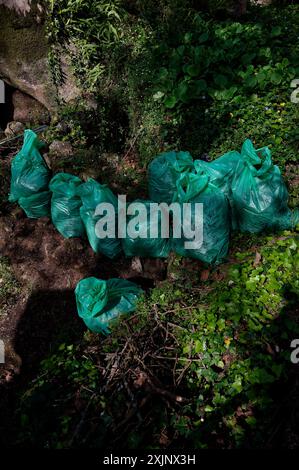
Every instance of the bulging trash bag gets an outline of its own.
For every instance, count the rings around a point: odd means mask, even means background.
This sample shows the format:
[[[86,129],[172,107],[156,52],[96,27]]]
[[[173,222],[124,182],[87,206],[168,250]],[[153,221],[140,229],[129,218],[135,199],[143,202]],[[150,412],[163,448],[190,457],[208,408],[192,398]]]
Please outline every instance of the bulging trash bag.
[[[34,132],[30,130],[26,130],[24,133],[24,142],[21,150],[12,161],[11,168],[11,182],[9,198],[9,202],[16,202],[21,198],[29,197],[41,192],[48,190],[48,187],[51,176],[50,171],[40,153],[39,150],[43,145]]]
[[[172,151],[170,152],[164,153],[156,157],[150,164],[148,168],[148,190],[150,199],[155,202],[164,202],[170,204],[173,200],[174,195],[176,191],[176,183],[182,172],[188,172],[194,169],[192,156],[187,152],[179,151],[181,152]]]
[[[239,230],[243,232],[259,233],[263,230],[279,230],[292,229],[298,222],[298,212],[293,213],[288,207],[288,192],[278,167],[272,163],[270,148],[264,147],[256,150],[251,142],[248,138],[244,143],[242,148],[240,161],[236,169],[231,188],[232,194],[232,203],[233,217]]]
[[[109,334],[111,322],[117,318],[122,314],[127,314],[133,312],[136,308],[137,301],[143,292],[141,288],[134,283],[127,280],[115,278],[106,281],[98,279],[94,277],[90,277],[82,280],[77,284],[75,291],[76,300],[78,313],[90,330],[96,333],[100,333]]]
[[[177,200],[181,205],[182,209],[180,218],[181,224],[180,238],[175,238],[176,226],[177,221],[173,220],[173,230],[172,249],[178,254],[182,256],[198,259],[209,264],[219,264],[224,260],[228,253],[230,229],[229,210],[229,205],[226,196],[214,185],[209,181],[209,177],[205,174],[194,174],[190,173],[181,176],[177,184]],[[197,233],[198,241],[200,238],[198,233],[202,232],[202,242],[201,246],[193,248],[186,247],[185,243],[194,241],[194,235],[186,233],[186,229],[187,225]],[[202,203],[203,214],[199,222],[196,218],[196,208],[195,203]],[[189,210],[185,205],[183,213],[183,203],[190,203],[191,209],[189,213],[191,216],[187,215]]]
[[[52,192],[51,209],[51,215],[53,223],[56,228],[65,238],[78,237],[84,236],[85,232],[84,226],[80,216],[80,208],[82,204],[80,196],[77,193],[78,189],[82,183],[81,179],[70,174],[64,173],[58,173],[51,179],[49,187]]]
[[[235,170],[239,162],[241,157],[239,152],[235,151],[231,151],[226,153],[220,157],[212,161],[208,162],[200,160],[195,160],[194,165],[196,172],[200,173],[205,172],[210,178],[209,182],[216,186],[226,195],[230,198],[231,183],[234,176]]]
[[[27,197],[21,197],[18,202],[20,206],[26,213],[27,217],[32,218],[50,217],[51,211],[51,197],[52,195],[50,191],[43,191],[45,192],[40,192]]]
[[[93,250],[97,253],[101,253],[112,259],[120,255],[121,251],[121,244],[117,237],[117,214],[118,202],[116,197],[110,189],[106,185],[102,185],[93,179],[90,179],[79,187],[78,192],[82,201],[82,206],[80,209],[80,214],[84,224],[89,242]],[[95,213],[97,206],[102,203],[109,203],[113,205],[115,213],[110,216],[114,218],[111,222],[115,227],[115,238],[99,238],[96,233],[96,225],[103,217],[103,215],[96,215]],[[105,215],[105,221],[109,215]]]
[[[127,226],[124,227],[125,231],[122,241],[122,247],[126,256],[129,257],[139,256],[143,257],[164,258],[168,257],[170,249],[170,241],[171,229],[169,229],[169,238],[162,236],[161,222],[162,218],[160,210],[155,212],[150,210],[151,208],[152,201],[140,200],[134,201],[140,208],[136,214],[127,216]],[[128,233],[130,229],[136,230],[136,235]],[[157,204],[153,204],[153,206],[157,207]]]

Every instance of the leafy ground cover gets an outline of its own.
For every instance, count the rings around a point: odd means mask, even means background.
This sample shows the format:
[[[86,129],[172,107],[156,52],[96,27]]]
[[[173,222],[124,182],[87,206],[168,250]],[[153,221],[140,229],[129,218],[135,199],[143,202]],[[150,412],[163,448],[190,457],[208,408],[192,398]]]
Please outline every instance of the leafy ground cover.
[[[58,448],[70,447],[133,448],[181,446],[201,448],[272,447],[297,447],[299,443],[296,421],[298,414],[298,369],[290,361],[292,339],[298,337],[298,233],[285,232],[277,235],[234,235],[227,264],[211,269],[193,261],[170,257],[166,279],[145,295],[135,315],[115,325],[112,336],[106,338],[85,332],[76,341],[66,338],[38,364],[18,391],[16,411],[12,425],[13,445]],[[251,138],[257,146],[269,145],[275,161],[286,175],[290,190],[292,207],[298,205],[298,104],[290,102],[291,81],[299,75],[298,48],[298,6],[268,7],[251,7],[240,19],[233,18],[220,1],[219,9],[196,7],[198,2],[168,1],[92,2],[88,0],[52,3],[48,21],[48,35],[51,46],[50,59],[54,80],[61,81],[59,43],[75,43],[73,66],[78,79],[98,103],[97,109],[89,109],[84,101],[65,106],[61,102],[61,111],[48,135],[49,141],[55,137],[71,141],[75,147],[72,172],[92,171],[116,191],[129,190],[130,197],[146,196],[145,177],[146,165],[158,152],[172,148],[189,150],[194,157],[214,158],[229,150],[239,149],[245,138]],[[61,132],[55,125],[62,121],[68,125],[68,132]]]
[[[62,344],[55,353],[41,363],[40,372],[22,395],[18,412],[20,444],[56,447],[89,446],[151,447],[183,444],[198,448],[213,447],[261,447],[279,442],[283,447],[288,444],[284,424],[277,422],[277,414],[296,370],[290,361],[290,342],[299,332],[297,302],[299,279],[293,274],[298,271],[298,237],[286,231],[280,238],[265,237],[261,246],[234,253],[234,262],[225,265],[216,272],[208,272],[201,282],[198,278],[199,272],[191,262],[187,267],[180,258],[174,258],[170,269],[170,280],[164,281],[140,302],[137,314],[118,323],[108,339],[87,333],[78,344]]]

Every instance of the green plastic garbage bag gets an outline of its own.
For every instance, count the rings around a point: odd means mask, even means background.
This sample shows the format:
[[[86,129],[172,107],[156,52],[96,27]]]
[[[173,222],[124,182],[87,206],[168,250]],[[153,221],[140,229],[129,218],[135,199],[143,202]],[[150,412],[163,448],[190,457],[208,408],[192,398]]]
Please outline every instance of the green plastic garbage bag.
[[[78,237],[84,236],[85,232],[84,226],[80,216],[80,208],[82,204],[80,196],[77,193],[78,189],[82,183],[81,179],[70,174],[64,173],[59,173],[54,176],[50,182],[49,188],[52,192],[51,209],[51,214],[53,223],[56,228],[65,238]]]
[[[49,168],[48,168],[39,151],[43,144],[32,130],[26,130],[24,134],[24,142],[21,150],[12,161],[11,168],[11,182],[9,198],[9,202],[16,202],[21,198],[32,196],[37,193],[46,191],[51,177]]]
[[[90,277],[82,280],[77,284],[75,291],[76,300],[78,313],[90,330],[96,333],[110,334],[110,323],[122,314],[128,314],[135,310],[137,301],[143,292],[141,288],[134,283],[127,280],[114,278],[107,281],[98,279],[94,277]]]
[[[236,168],[239,162],[241,157],[239,152],[235,151],[231,151],[212,161],[208,162],[200,160],[194,160],[194,167],[196,172],[200,173],[205,172],[210,178],[210,182],[219,188],[226,195],[230,197],[231,184],[234,174]]]
[[[155,202],[164,202],[170,204],[173,200],[174,195],[176,191],[176,183],[182,172],[188,172],[194,170],[193,159],[189,152],[179,151],[181,152],[172,151],[170,152],[164,153],[156,157],[150,164],[148,168],[148,184],[149,198]]]
[[[134,215],[127,215],[127,225],[125,228],[124,238],[122,238],[122,247],[126,256],[128,257],[139,256],[143,257],[164,258],[168,257],[170,249],[170,240],[171,230],[169,230],[169,237],[162,237],[161,224],[161,212],[156,210],[155,215],[150,216],[150,210],[152,201],[140,200],[136,200],[135,203],[140,204],[141,210]],[[128,233],[131,228],[140,234],[140,236]],[[152,232],[156,229],[156,233]],[[135,218],[138,217],[138,222]],[[136,220],[136,224],[133,222]]]
[[[278,167],[272,163],[271,154],[269,147],[264,147],[256,150],[251,142],[248,138],[244,143],[242,148],[240,161],[236,169],[231,188],[232,192],[232,205],[233,215],[238,229],[243,232],[259,233],[263,230],[281,230],[290,229],[294,227],[298,221],[298,212],[293,213],[288,207],[288,192]]]
[[[182,256],[198,259],[209,264],[218,264],[222,262],[227,255],[229,244],[230,225],[229,216],[229,205],[226,196],[214,185],[209,181],[209,177],[205,174],[194,174],[190,173],[181,176],[177,184],[178,189],[176,199],[180,202],[182,207],[181,219],[181,238],[175,238],[175,225],[173,228],[174,236],[172,240],[172,249],[178,254]],[[185,242],[192,242],[195,238],[186,234],[186,221],[191,220],[191,228],[199,233],[200,225],[195,225],[196,221],[195,210],[195,203],[203,203],[202,232],[202,245],[191,249],[185,246]],[[183,212],[183,203],[187,202],[191,204],[191,216],[189,219]]]
[[[51,213],[51,197],[52,195],[50,191],[45,191],[43,192],[37,193],[27,197],[21,197],[19,200],[19,204],[21,208],[26,212],[27,217],[31,218],[50,217]]]
[[[93,250],[97,253],[101,253],[112,259],[120,255],[121,251],[121,242],[116,238],[99,238],[96,234],[96,224],[104,216],[95,214],[97,206],[102,203],[108,203],[112,204],[115,210],[115,215],[112,216],[114,220],[110,221],[115,225],[117,235],[117,214],[118,202],[116,197],[106,185],[102,185],[93,179],[92,178],[78,188],[78,195],[80,195],[82,202],[82,206],[80,209],[80,214],[84,224],[89,242]]]

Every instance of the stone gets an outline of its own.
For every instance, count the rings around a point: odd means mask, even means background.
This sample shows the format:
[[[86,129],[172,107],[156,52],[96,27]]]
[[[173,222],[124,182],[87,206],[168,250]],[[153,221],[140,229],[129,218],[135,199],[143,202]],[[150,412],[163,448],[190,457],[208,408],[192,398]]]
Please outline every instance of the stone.
[[[103,153],[102,156],[103,165],[103,169],[110,168],[117,168],[119,164],[120,160],[120,158],[118,154],[112,153]]]
[[[30,6],[31,0],[0,0],[0,5],[4,5],[8,8],[12,10],[13,9],[19,13],[24,15],[30,11]]]
[[[46,36],[45,14],[41,5],[35,0],[29,2],[25,0],[9,0],[10,10],[5,0],[5,7],[2,0],[0,4],[0,75],[3,80],[15,88],[31,96],[41,103],[53,114],[58,111],[58,103],[57,98],[63,98],[66,103],[82,95],[81,91],[77,86],[69,62],[70,51],[66,48],[61,60],[62,71],[65,77],[64,84],[58,87],[58,93],[53,82],[48,62],[48,52],[49,48]]]
[[[101,169],[99,168],[86,168],[88,169],[84,169],[81,173],[80,171],[79,177],[84,181],[87,181],[92,178],[93,179],[97,180],[101,175]]]
[[[25,212],[18,206],[14,208],[11,211],[11,216],[15,219],[20,219],[25,218]]]
[[[48,153],[44,153],[43,156],[43,158],[49,168],[52,169],[52,163]]]
[[[66,142],[61,141],[57,140],[55,140],[50,144],[49,149],[49,156],[50,158],[54,156],[54,157],[58,156],[59,157],[69,157],[73,155],[73,147],[71,143],[66,141]]]
[[[143,269],[141,261],[139,257],[133,257],[131,263],[131,268],[133,272],[136,272],[136,274],[141,274],[143,273]]]
[[[39,102],[33,98],[26,94],[18,90],[16,90],[12,95],[13,109],[14,107],[13,117],[14,121],[18,121],[22,123],[31,125],[34,124],[48,124],[50,120],[50,115],[47,109]]]
[[[166,278],[167,270],[167,260],[165,260],[157,258],[144,258],[143,261],[143,277],[145,278],[152,279],[156,281],[164,280]]]
[[[15,136],[23,133],[25,129],[25,127],[23,123],[15,121],[12,121],[8,123],[6,128],[4,132],[7,138],[13,137]]]
[[[61,134],[66,134],[70,131],[70,127],[68,123],[65,121],[61,121],[57,123],[56,128],[56,132],[60,133]]]

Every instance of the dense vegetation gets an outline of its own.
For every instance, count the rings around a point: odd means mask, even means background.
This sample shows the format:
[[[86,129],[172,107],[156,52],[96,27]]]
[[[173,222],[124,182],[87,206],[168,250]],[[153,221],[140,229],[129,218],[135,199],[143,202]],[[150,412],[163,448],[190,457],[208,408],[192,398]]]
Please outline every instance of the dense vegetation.
[[[94,92],[97,96],[99,113],[96,137],[108,150],[122,150],[122,146],[131,144],[138,153],[141,164],[146,164],[157,152],[174,146],[190,150],[194,158],[208,152],[214,157],[224,151],[239,147],[246,136],[250,136],[258,145],[266,142],[275,149],[274,158],[283,165],[287,162],[295,161],[295,143],[297,138],[298,109],[290,103],[291,81],[298,76],[299,59],[297,38],[298,32],[298,6],[279,8],[254,8],[240,20],[236,21],[223,12],[217,20],[205,12],[193,9],[183,0],[157,2],[108,2],[104,5],[87,0],[75,2],[57,2],[49,28],[50,41],[55,45],[59,42],[66,41],[76,46],[74,53],[74,69],[85,90]],[[59,66],[59,48],[55,47],[55,64]],[[99,18],[103,28],[99,28],[95,18]],[[117,124],[114,119],[118,113]]]
[[[286,383],[292,384],[290,372],[290,342],[299,332],[297,304],[299,279],[293,275],[298,271],[298,240],[288,232],[279,238],[265,237],[259,249],[254,244],[248,251],[235,253],[234,262],[200,282],[198,268],[192,263],[188,265],[178,258],[173,260],[170,270],[172,281],[165,281],[139,304],[138,313],[131,319],[123,319],[106,340],[87,333],[79,344],[61,344],[57,352],[42,362],[39,375],[28,388],[22,398],[19,418],[22,424],[21,443],[52,447],[95,446],[131,448],[186,443],[196,448],[214,447],[259,446],[276,444],[277,435],[271,436],[278,423],[272,417],[277,411],[277,404],[286,393]],[[84,422],[80,425],[77,408],[84,411]]]
[[[285,429],[280,420],[280,404],[288,388],[292,394],[294,373],[290,361],[290,341],[299,333],[297,300],[299,292],[298,265],[298,238],[296,233],[286,232],[273,236],[234,236],[227,264],[217,268],[207,268],[196,262],[174,257],[169,262],[167,279],[149,292],[140,303],[136,315],[117,324],[107,339],[86,332],[77,343],[70,343],[66,332],[64,341],[53,354],[43,360],[33,381],[20,393],[19,406],[15,417],[19,444],[46,447],[164,447],[175,445],[200,448],[211,447],[254,447],[288,445]],[[298,205],[298,187],[291,185],[297,174],[298,142],[298,106],[290,101],[291,81],[299,76],[299,7],[295,5],[261,7],[250,6],[246,14],[237,19],[230,9],[231,2],[199,2],[183,0],[114,0],[99,2],[88,0],[49,2],[47,32],[50,45],[49,63],[57,86],[64,80],[59,59],[66,44],[71,48],[75,75],[85,90],[85,99],[67,105],[60,103],[60,113],[54,124],[64,122],[66,126],[52,127],[48,138],[58,137],[72,142],[76,150],[73,163],[74,170],[79,172],[91,166],[100,168],[107,154],[111,153],[120,159],[120,172],[101,172],[100,181],[112,184],[120,192],[125,188],[132,196],[144,194],[144,171],[149,161],[160,151],[176,148],[190,151],[195,158],[214,158],[229,150],[239,150],[245,138],[251,138],[258,147],[269,144],[274,160],[288,177],[292,206]],[[90,107],[90,100],[95,100],[97,107]]]

